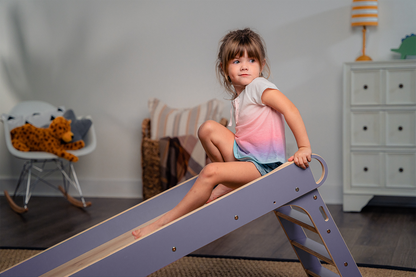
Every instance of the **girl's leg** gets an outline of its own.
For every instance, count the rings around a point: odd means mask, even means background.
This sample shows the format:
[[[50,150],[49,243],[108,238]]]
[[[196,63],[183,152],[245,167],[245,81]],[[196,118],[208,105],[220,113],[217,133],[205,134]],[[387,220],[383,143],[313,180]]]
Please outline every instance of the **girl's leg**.
[[[214,162],[235,161],[233,153],[234,134],[222,125],[214,121],[210,120],[202,124],[198,131],[199,138],[209,158]],[[204,204],[209,198],[214,188],[218,183],[212,184],[204,187],[200,185],[204,179],[203,176],[209,171],[210,167],[203,169],[193,187],[179,204],[172,210],[153,223],[138,230],[133,231],[133,235],[136,239],[151,232],[182,215]],[[218,195],[214,199],[221,194],[224,194],[234,189],[219,184],[214,195]],[[197,203],[192,203],[195,201],[188,195],[193,195],[195,190],[194,187],[198,189]],[[220,192],[218,192],[218,188],[222,188],[224,189]],[[205,199],[205,202],[199,203],[201,199]]]
[[[214,121],[210,120],[202,124],[198,131],[198,136],[209,158],[214,162],[224,162],[237,161],[234,157],[233,150],[234,141],[235,137],[233,133],[224,126]]]
[[[233,152],[234,138],[235,140],[234,134],[224,126],[214,121],[207,121],[202,125],[198,131],[198,135],[201,142],[209,158],[214,162],[225,162],[236,161]],[[219,197],[228,193],[234,189],[221,184],[218,184],[212,192],[207,202],[208,203],[214,200]]]
[[[254,164],[250,162],[219,162],[209,164],[202,170],[194,185],[181,201],[175,207],[153,223],[138,230],[133,231],[133,235],[136,239],[144,236],[152,232],[186,214],[200,207],[205,204],[211,194],[212,190],[216,184],[221,183],[230,188],[235,189],[261,176]]]
[[[218,184],[212,191],[211,194],[206,203],[209,203],[224,195],[225,195],[234,190],[233,188],[230,188],[222,184]]]

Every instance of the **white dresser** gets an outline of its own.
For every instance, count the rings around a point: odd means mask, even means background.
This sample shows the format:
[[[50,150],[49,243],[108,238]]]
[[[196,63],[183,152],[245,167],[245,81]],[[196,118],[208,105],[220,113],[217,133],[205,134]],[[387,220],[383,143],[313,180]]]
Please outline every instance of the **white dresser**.
[[[398,61],[378,62],[356,62],[344,64],[343,87],[343,211],[360,211],[375,195],[388,196],[416,196],[416,60],[402,60]]]

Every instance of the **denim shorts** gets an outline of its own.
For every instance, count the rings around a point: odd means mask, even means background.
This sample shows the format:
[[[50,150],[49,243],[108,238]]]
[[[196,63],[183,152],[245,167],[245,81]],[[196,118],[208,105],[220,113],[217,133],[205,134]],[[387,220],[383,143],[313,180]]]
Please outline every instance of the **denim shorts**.
[[[260,163],[251,157],[247,156],[242,157],[239,155],[237,155],[237,151],[236,150],[238,146],[236,142],[237,141],[234,141],[233,152],[234,152],[234,156],[237,160],[242,161],[252,162],[256,167],[262,176],[265,175],[270,172],[277,168],[283,164],[282,162],[276,162],[264,164]]]
[[[262,176],[265,175],[270,172],[282,165],[284,163],[278,162],[263,164],[261,164],[254,161],[250,160],[256,167],[258,171],[259,171]]]

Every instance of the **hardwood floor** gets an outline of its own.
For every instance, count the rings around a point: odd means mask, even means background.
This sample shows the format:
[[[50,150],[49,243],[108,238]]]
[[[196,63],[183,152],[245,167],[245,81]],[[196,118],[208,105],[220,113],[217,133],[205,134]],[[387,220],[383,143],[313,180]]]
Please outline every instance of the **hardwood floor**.
[[[119,199],[97,198],[87,198],[85,199],[92,202],[92,206],[84,209],[78,208],[72,205],[63,197],[32,197],[28,205],[29,211],[24,214],[18,214],[11,210],[4,196],[0,196],[0,247],[4,248],[9,247],[16,248],[36,248],[43,249],[48,248],[119,213],[141,202],[141,199]]]
[[[377,265],[416,268],[416,208],[409,208],[377,207],[373,206],[365,207],[361,213],[343,213],[341,205],[327,205],[352,255],[357,263]],[[297,259],[297,258],[273,212],[262,217],[221,238],[214,242],[196,251],[195,254],[208,255],[222,255],[256,257],[278,259]],[[306,234],[314,239],[319,240],[318,236],[311,232]]]
[[[141,199],[127,199],[87,198],[93,203],[91,207],[84,209],[80,209],[70,205],[63,197],[32,197],[29,206],[29,212],[22,215],[15,214],[9,207],[4,197],[0,195],[0,248],[47,248],[131,207],[139,203]],[[416,268],[416,208],[407,208],[368,206],[360,213],[342,213],[342,205],[327,205],[353,256],[357,263],[397,267]],[[297,259],[278,221],[272,212],[207,245],[192,254],[222,256],[237,256],[272,259]]]

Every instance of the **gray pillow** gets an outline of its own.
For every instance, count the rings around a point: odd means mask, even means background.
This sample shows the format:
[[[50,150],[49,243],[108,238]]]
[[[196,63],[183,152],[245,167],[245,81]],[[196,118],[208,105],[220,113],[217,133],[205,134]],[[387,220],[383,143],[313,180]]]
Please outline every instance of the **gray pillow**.
[[[87,133],[93,122],[89,119],[81,118],[83,119],[77,119],[72,109],[68,109],[63,115],[63,117],[69,120],[71,120],[71,130],[74,135],[74,139],[70,142],[75,142],[83,139]]]

